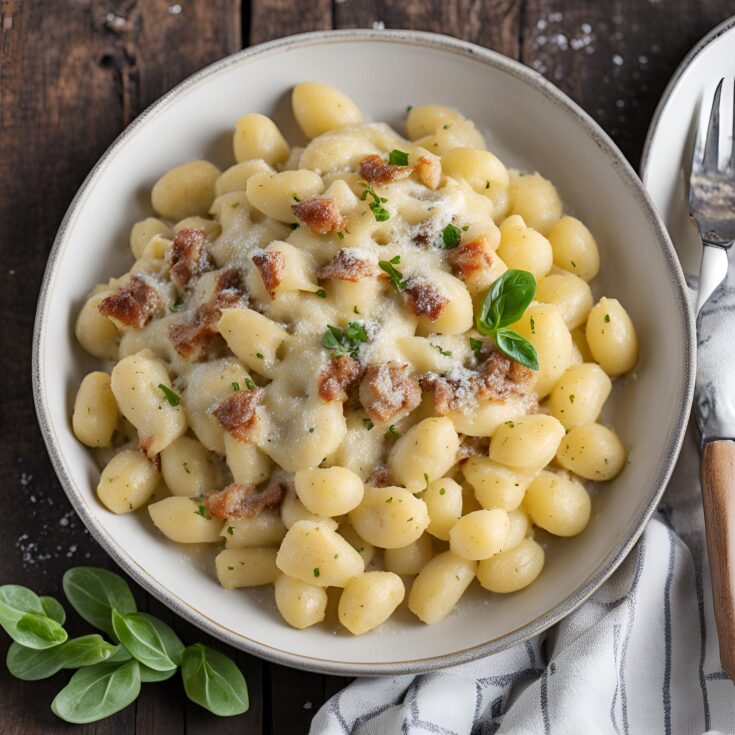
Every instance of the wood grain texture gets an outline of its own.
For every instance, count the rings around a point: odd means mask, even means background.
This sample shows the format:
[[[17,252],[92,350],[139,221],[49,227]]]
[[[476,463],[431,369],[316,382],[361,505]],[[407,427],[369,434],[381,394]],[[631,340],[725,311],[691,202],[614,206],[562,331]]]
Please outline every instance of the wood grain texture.
[[[702,493],[706,531],[708,558],[712,583],[712,591],[722,667],[735,682],[735,440],[722,440],[708,443],[704,448],[701,467]]]
[[[699,0],[693,13],[687,0],[631,3],[624,0],[379,0],[209,0],[0,0],[0,244],[3,256],[0,271],[0,331],[2,380],[0,384],[0,466],[4,483],[0,506],[4,523],[0,539],[0,582],[19,582],[59,597],[62,571],[77,563],[114,567],[74,515],[51,469],[36,423],[30,385],[30,346],[36,299],[50,244],[69,201],[96,159],[133,117],[182,78],[243,45],[304,31],[341,27],[416,28],[455,35],[518,58],[547,76],[592,114],[636,165],[654,104],[683,55],[704,33],[733,12],[732,0]],[[145,687],[136,705],[107,720],[73,730],[79,732],[169,735],[188,733],[301,733],[320,704],[350,681],[342,677],[326,677],[269,665],[243,653],[227,649],[244,671],[249,684],[251,711],[245,716],[221,721],[185,701],[178,678]],[[0,734],[67,733],[70,729],[51,715],[48,705],[69,674],[34,683],[17,682],[0,664]],[[185,643],[203,640],[220,649],[226,648],[180,620],[136,587],[139,605],[173,623]],[[73,613],[69,625],[71,635],[89,631]],[[0,657],[4,657],[8,638],[0,635]]]

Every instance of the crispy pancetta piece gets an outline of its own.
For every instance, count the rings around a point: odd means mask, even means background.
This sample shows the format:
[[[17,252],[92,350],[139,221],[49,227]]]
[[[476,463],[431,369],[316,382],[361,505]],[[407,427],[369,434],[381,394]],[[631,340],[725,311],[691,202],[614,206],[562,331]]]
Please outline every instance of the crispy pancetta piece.
[[[262,510],[276,506],[281,502],[285,492],[284,486],[278,482],[270,484],[265,490],[258,491],[252,483],[232,483],[221,490],[208,493],[205,499],[206,510],[211,517],[222,520],[230,518],[250,518],[259,514]]]
[[[346,228],[348,219],[340,213],[336,200],[330,197],[313,197],[291,205],[292,210],[297,218],[306,225],[311,232],[318,235],[340,232]]]
[[[317,277],[321,280],[327,279],[356,282],[363,278],[375,276],[381,273],[375,264],[358,250],[351,248],[343,248],[332,259],[317,271]]]
[[[466,370],[463,374],[456,376],[437,375],[430,373],[419,380],[422,390],[434,390],[434,407],[439,414],[454,413],[463,413],[475,408],[479,399],[498,401],[503,401],[514,395],[520,396],[525,394],[532,375],[532,371],[493,349],[479,366],[477,370]]]
[[[426,156],[420,156],[417,161],[415,168],[416,175],[418,179],[423,185],[432,190],[436,190],[440,183],[442,171],[440,158],[434,156],[430,158]]]
[[[141,275],[133,275],[125,286],[120,289],[117,293],[109,295],[100,302],[98,308],[101,314],[124,326],[139,329],[143,328],[149,320],[162,311],[163,307],[163,301],[157,290],[146,282]]]
[[[413,173],[414,167],[397,165],[389,163],[379,155],[373,154],[362,159],[359,165],[359,174],[371,184],[384,184],[409,177]]]
[[[251,390],[242,390],[234,392],[219,403],[212,412],[223,429],[228,432],[236,439],[240,441],[249,441],[251,431],[257,420],[256,410],[264,395],[264,388],[256,388]]]
[[[179,231],[175,236],[172,243],[169,259],[171,281],[180,290],[185,290],[191,278],[213,268],[206,249],[206,240],[204,231],[196,228],[186,228]]]
[[[218,274],[215,284],[215,292],[210,300],[200,305],[195,312],[193,322],[183,322],[170,325],[169,330],[169,336],[177,352],[183,357],[190,359],[200,358],[217,334],[216,325],[220,318],[222,309],[243,307],[246,303],[243,293],[242,275],[238,268],[229,268]]]
[[[406,288],[403,292],[407,305],[413,314],[418,317],[424,317],[432,321],[437,320],[448,303],[446,297],[427,281],[425,279],[417,277],[413,277],[408,280]]]
[[[275,251],[264,251],[253,256],[252,260],[260,272],[261,277],[266,290],[271,298],[275,298],[276,290],[283,280],[283,272],[285,268],[285,259],[283,253]]]
[[[457,268],[462,279],[466,281],[476,272],[489,269],[492,267],[494,260],[494,253],[487,239],[483,234],[468,242],[463,243],[454,249],[450,250],[447,258],[449,262]]]
[[[328,364],[321,372],[319,378],[319,396],[326,401],[332,401],[336,400],[343,401],[347,399],[350,393],[358,384],[363,372],[362,367],[357,360],[348,355],[340,355],[330,359]]]
[[[406,363],[402,365],[395,363],[384,363],[368,366],[359,388],[359,400],[373,421],[377,423],[384,423],[399,416],[408,414],[418,406],[421,400],[421,390],[418,382],[409,375],[409,367]]]

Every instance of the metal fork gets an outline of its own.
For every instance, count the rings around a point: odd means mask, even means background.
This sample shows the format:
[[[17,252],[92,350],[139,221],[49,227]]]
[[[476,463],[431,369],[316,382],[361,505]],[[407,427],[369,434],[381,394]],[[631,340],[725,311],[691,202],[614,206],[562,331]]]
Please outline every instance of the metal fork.
[[[701,266],[696,308],[696,315],[726,276],[728,263],[727,251],[735,239],[735,110],[733,114],[733,133],[730,140],[730,153],[726,166],[720,166],[720,111],[724,77],[718,84],[714,96],[705,138],[698,134],[694,146],[689,187],[689,212],[697,226],[704,246]]]

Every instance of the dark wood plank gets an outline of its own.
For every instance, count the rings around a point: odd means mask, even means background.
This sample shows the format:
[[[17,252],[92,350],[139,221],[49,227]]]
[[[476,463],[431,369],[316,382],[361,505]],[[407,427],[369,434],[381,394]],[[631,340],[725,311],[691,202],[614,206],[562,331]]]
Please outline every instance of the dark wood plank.
[[[333,17],[331,0],[309,0],[309,2],[294,2],[294,0],[251,0],[250,7],[249,40],[251,45],[264,42],[272,39],[303,32],[318,30],[326,30],[332,28]]]
[[[20,582],[42,592],[59,596],[62,571],[78,563],[113,566],[71,510],[50,466],[36,423],[30,384],[30,345],[37,292],[53,235],[74,192],[99,155],[138,112],[177,82],[208,63],[240,48],[240,0],[181,3],[165,0],[95,2],[91,0],[31,2],[0,0],[0,214],[3,263],[0,273],[0,341],[3,345],[0,428],[7,439],[0,447],[0,465],[5,483],[0,498],[0,513],[5,520],[0,540],[0,582]],[[12,679],[0,665],[0,733],[69,732],[69,728],[50,713],[49,703],[70,676],[66,671],[47,681],[26,683]],[[99,733],[183,732],[184,708],[171,700],[182,695],[179,681],[147,686],[136,713],[135,705],[105,721],[77,730]],[[255,716],[239,718],[239,733],[260,732],[261,690],[256,672],[249,672]],[[72,614],[69,627],[72,634],[90,631]],[[181,636],[190,643],[201,636],[192,626],[184,626]],[[3,659],[8,645],[6,636],[0,636],[0,655]],[[246,666],[262,667],[261,662],[247,658]]]
[[[335,27],[341,28],[358,27],[378,27],[423,30],[447,34],[468,40],[498,51],[514,58],[518,57],[520,49],[519,42],[522,4],[516,0],[488,0],[482,3],[475,0],[412,0],[408,2],[395,2],[391,0],[368,0],[361,2],[350,0],[343,2],[337,0],[335,7]]]
[[[638,165],[646,131],[656,105],[675,68],[691,47],[712,28],[735,12],[735,6],[726,0],[702,0],[694,5],[683,2],[630,2],[619,0],[597,3],[586,0],[526,0],[521,60],[543,74],[572,97],[603,126],[633,164]]]
[[[275,735],[282,733],[304,733],[308,731],[310,722],[315,712],[321,705],[325,698],[323,680],[332,678],[320,675],[276,665],[270,665],[270,690],[272,699],[271,716],[271,732]]]

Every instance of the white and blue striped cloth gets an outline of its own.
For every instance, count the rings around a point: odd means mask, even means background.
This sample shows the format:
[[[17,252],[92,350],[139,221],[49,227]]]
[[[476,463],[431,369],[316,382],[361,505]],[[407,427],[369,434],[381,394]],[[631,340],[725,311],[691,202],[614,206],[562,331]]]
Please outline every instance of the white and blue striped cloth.
[[[587,602],[544,635],[509,650],[470,664],[425,675],[357,680],[322,706],[312,722],[311,735],[457,735],[524,734],[594,735],[598,733],[629,735],[664,733],[668,735],[735,734],[735,687],[720,666],[706,553],[699,478],[698,433],[690,427],[676,470],[656,515],[649,524],[636,547],[613,576]],[[709,335],[717,327],[718,339],[735,325],[730,312],[735,304],[735,267],[731,267],[729,283],[720,289],[703,314]]]

